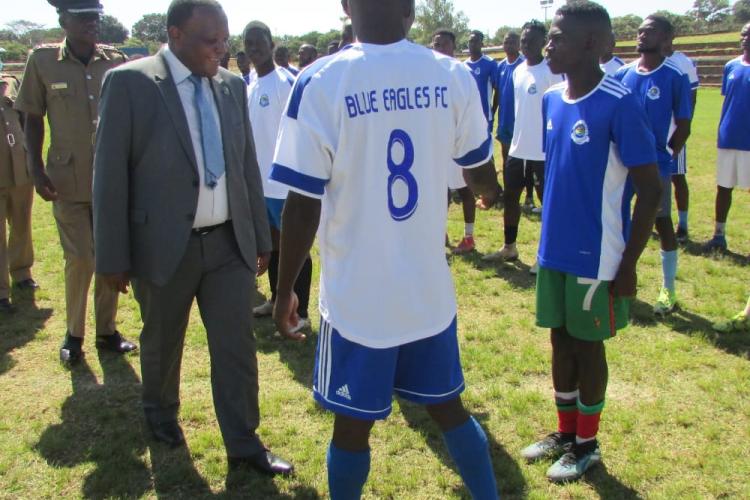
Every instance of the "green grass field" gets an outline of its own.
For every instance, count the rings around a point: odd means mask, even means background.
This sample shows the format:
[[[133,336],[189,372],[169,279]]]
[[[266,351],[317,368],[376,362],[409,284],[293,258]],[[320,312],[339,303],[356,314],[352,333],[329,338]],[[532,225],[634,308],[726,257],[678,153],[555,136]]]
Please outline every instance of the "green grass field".
[[[737,42],[739,48],[739,33],[740,29],[739,28],[735,31],[723,33],[715,33],[698,35],[680,36],[674,39],[674,45],[700,43]],[[627,40],[625,41],[618,41],[618,46],[636,46],[636,40]]]
[[[464,401],[489,432],[497,480],[503,495],[509,498],[750,498],[750,335],[717,335],[709,328],[712,321],[740,310],[747,300],[750,217],[747,194],[737,191],[727,231],[732,254],[719,257],[698,256],[696,243],[680,250],[679,292],[684,309],[665,321],[656,321],[649,306],[656,297],[661,277],[657,242],[651,241],[641,261],[639,298],[634,307],[634,325],[609,342],[610,386],[600,434],[604,463],[575,485],[553,486],[543,477],[548,463],[526,465],[519,457],[520,448],[553,429],[556,422],[551,390],[548,333],[534,326],[534,281],[526,270],[533,263],[539,228],[538,218],[524,216],[520,230],[521,262],[511,265],[486,266],[479,258],[502,244],[501,211],[481,212],[477,222],[478,254],[462,258],[450,258],[459,298],[459,330],[467,387]],[[12,318],[0,318],[0,498],[90,498],[181,497],[315,498],[327,496],[325,454],[333,418],[314,405],[310,393],[316,334],[300,345],[275,338],[268,319],[257,324],[261,387],[262,439],[272,450],[294,461],[298,473],[290,479],[267,479],[250,473],[227,477],[224,452],[213,409],[209,383],[210,370],[205,334],[196,312],[191,319],[183,362],[181,419],[189,447],[172,451],[152,441],[146,432],[139,404],[139,357],[120,357],[95,351],[92,335],[86,341],[87,361],[69,372],[56,361],[64,330],[63,262],[50,207],[37,198],[34,213],[37,262],[33,272],[42,286],[34,301],[28,296],[15,296],[22,310]],[[373,457],[365,498],[420,499],[463,498],[467,495],[442,443],[441,435],[418,406],[397,403],[389,420],[376,426],[372,437]],[[697,243],[712,235],[716,130],[721,98],[716,90],[702,90],[689,149],[692,195],[691,232]],[[140,325],[136,303],[130,295],[121,300],[119,330],[136,339]],[[461,207],[451,205],[449,230],[454,242],[462,233]],[[262,278],[261,291],[268,292],[267,279]]]

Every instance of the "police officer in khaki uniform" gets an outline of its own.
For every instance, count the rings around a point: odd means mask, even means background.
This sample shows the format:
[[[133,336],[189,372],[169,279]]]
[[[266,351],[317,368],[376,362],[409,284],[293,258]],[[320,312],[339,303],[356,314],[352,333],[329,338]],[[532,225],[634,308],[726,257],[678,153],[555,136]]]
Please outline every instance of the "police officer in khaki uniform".
[[[31,232],[31,212],[33,196],[33,188],[30,177],[27,172],[25,150],[23,146],[23,134],[21,114],[13,109],[13,102],[18,90],[19,83],[15,76],[0,74],[0,313],[12,313],[16,309],[10,302],[10,288],[9,273],[16,287],[35,290],[38,286],[31,276],[31,268],[33,264],[33,252]],[[6,241],[6,220],[9,225],[10,231]]]
[[[48,0],[58,11],[60,24],[67,37],[62,43],[37,47],[29,57],[15,107],[26,114],[26,141],[29,169],[37,192],[44,200],[53,202],[53,210],[65,259],[65,273],[67,332],[59,355],[64,363],[75,363],[83,356],[82,343],[85,331],[86,307],[88,292],[94,270],[94,252],[92,222],[93,147],[98,117],[98,107],[101,84],[105,72],[125,61],[125,56],[115,48],[96,44],[102,7],[97,0]],[[98,346],[120,353],[131,352],[136,346],[121,336],[115,326],[118,292],[96,277],[94,299],[97,342]],[[45,113],[48,120],[51,137],[46,166],[42,158]]]

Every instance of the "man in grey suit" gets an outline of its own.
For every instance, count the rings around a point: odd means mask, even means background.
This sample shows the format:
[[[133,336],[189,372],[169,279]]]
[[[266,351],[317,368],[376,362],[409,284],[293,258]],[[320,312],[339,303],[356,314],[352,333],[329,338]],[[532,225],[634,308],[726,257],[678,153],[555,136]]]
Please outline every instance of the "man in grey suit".
[[[216,0],[173,0],[167,14],[169,44],[155,56],[138,60],[108,73],[103,88],[95,155],[94,194],[94,226],[97,272],[124,294],[131,279],[144,323],[141,339],[141,365],[145,416],[155,439],[177,447],[185,442],[177,421],[180,367],[186,327],[193,300],[197,300],[208,338],[214,406],[231,468],[247,465],[269,474],[291,474],[292,465],[265,449],[255,432],[259,424],[257,363],[250,308],[256,273],[262,274],[267,267],[271,240],[250,123],[244,81],[218,66],[227,49],[228,31],[226,14]]]

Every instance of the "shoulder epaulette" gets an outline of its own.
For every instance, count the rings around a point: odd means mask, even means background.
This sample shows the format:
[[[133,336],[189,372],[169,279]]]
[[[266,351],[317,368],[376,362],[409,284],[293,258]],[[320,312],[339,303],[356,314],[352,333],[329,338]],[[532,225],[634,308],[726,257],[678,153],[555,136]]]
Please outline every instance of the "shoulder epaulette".
[[[34,47],[33,51],[35,52],[41,50],[51,50],[49,49],[59,50],[62,44],[58,43],[44,43],[46,44],[41,44]]]
[[[102,44],[97,44],[97,48],[105,52],[109,55],[116,55],[121,56],[121,57],[126,59],[127,58],[126,54],[114,46]]]

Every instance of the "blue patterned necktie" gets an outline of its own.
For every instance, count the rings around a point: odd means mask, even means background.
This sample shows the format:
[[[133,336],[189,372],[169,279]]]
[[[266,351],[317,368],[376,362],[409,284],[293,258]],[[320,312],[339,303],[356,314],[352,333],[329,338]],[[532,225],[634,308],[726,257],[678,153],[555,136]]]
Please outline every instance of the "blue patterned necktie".
[[[202,77],[196,75],[192,75],[188,78],[194,86],[194,93],[195,105],[198,111],[199,116],[205,179],[204,178],[205,185],[212,189],[216,187],[217,181],[225,172],[225,164],[222,147],[222,137],[213,114],[211,103],[208,96],[204,93],[202,83]]]

